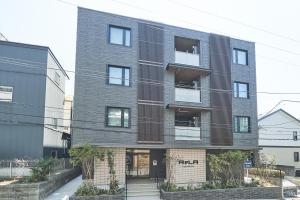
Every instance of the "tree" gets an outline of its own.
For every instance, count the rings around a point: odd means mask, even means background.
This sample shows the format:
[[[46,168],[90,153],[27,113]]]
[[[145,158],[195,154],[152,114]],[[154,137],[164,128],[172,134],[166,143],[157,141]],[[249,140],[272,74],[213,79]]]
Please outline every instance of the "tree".
[[[115,194],[117,193],[119,188],[118,181],[116,178],[116,173],[114,168],[115,166],[114,159],[115,155],[114,155],[113,151],[107,151],[107,158],[109,170],[110,178],[110,185],[109,183],[110,189],[110,193]]]
[[[93,174],[92,174],[94,159],[97,158],[101,160],[104,160],[104,152],[102,152],[100,151],[88,144],[83,145],[78,147],[74,147],[69,150],[70,158],[71,158],[71,162],[73,166],[80,166],[82,167],[87,179],[91,179],[93,178]]]
[[[243,164],[244,162],[247,158],[247,153],[240,151],[230,151],[216,155],[212,154],[208,155],[208,159],[209,167],[213,181],[217,183],[219,183],[224,186],[240,186],[243,182]]]

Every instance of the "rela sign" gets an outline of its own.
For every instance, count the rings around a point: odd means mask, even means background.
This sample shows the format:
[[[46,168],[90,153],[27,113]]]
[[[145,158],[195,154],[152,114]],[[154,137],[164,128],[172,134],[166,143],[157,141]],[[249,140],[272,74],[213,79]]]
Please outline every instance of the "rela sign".
[[[199,163],[198,160],[180,160],[179,159],[178,164],[189,165],[194,165]]]

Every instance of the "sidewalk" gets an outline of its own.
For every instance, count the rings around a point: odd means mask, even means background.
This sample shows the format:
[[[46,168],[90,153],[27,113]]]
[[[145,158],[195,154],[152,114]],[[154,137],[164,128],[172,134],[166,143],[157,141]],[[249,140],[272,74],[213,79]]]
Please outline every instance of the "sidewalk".
[[[79,186],[81,185],[82,181],[82,175],[81,175],[76,178],[72,180],[48,196],[45,200],[68,200],[69,198],[69,196],[73,195]]]

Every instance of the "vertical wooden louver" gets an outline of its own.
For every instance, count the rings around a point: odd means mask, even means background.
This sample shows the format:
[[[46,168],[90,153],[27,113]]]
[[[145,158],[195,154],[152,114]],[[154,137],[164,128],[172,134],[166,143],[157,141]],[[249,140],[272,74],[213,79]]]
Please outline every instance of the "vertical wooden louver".
[[[210,52],[210,64],[212,72],[211,73],[211,105],[212,109],[211,118],[211,144],[221,146],[229,146],[233,145],[232,124],[232,95],[230,91],[232,90],[231,81],[231,57],[230,42],[230,38],[223,36],[212,34],[211,33],[209,42]]]
[[[163,40],[164,36],[162,27],[143,23],[139,23],[139,55],[138,84],[138,138],[138,142],[151,143],[163,142],[164,125],[163,127],[164,119],[164,94],[163,96],[164,88],[163,84],[164,78],[164,72],[163,61],[164,57]]]

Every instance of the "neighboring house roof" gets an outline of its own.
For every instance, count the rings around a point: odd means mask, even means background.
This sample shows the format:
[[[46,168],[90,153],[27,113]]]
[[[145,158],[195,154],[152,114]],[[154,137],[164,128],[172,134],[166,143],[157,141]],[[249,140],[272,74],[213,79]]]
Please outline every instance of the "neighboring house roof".
[[[259,119],[258,118],[258,122],[275,114],[281,112],[283,113],[297,122],[300,123],[300,120],[292,115],[290,114],[286,111],[282,109],[279,109],[269,114],[264,116]]]
[[[65,76],[69,79],[69,77],[64,69],[59,62],[50,48],[51,47],[46,46],[36,45],[28,44],[16,42],[6,41],[1,41],[0,39],[0,44],[7,45],[23,47],[32,48],[43,50],[44,50],[48,51],[54,60],[61,70]]]

